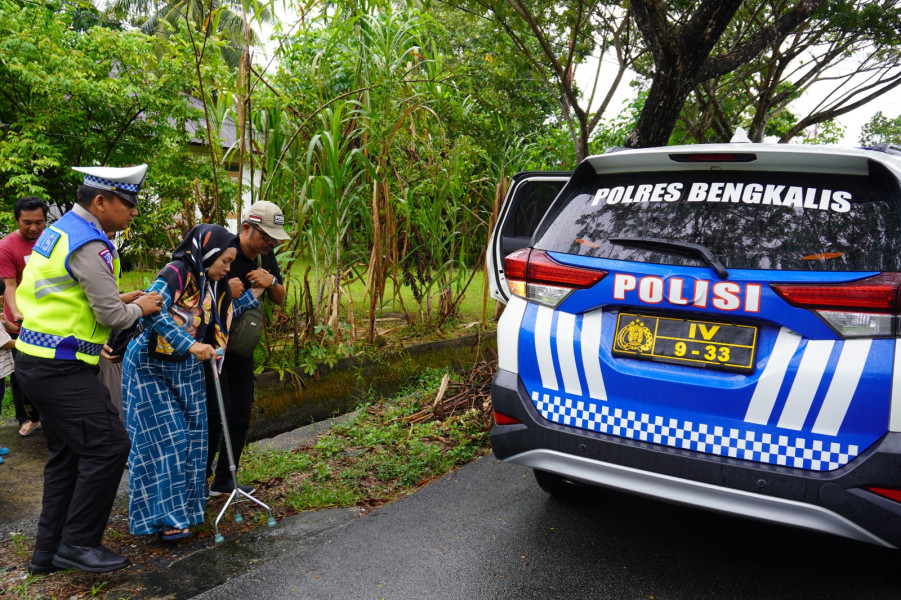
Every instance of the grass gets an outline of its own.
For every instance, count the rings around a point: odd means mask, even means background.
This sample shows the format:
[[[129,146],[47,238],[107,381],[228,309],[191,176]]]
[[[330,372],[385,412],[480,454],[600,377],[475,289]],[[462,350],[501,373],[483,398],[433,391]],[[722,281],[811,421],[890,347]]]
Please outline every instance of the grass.
[[[2,399],[0,402],[0,419],[6,420],[7,419],[13,419],[15,416],[15,410],[11,394],[11,389],[8,378],[6,379],[6,383]]]
[[[467,323],[481,320],[483,291],[485,283],[484,269],[480,269],[474,274],[471,282],[458,306],[458,319]],[[419,308],[409,287],[402,286],[396,295],[394,282],[390,279],[386,282],[385,301],[377,310],[377,317],[402,313],[402,303],[410,312]],[[345,288],[353,302],[356,319],[361,322],[366,318],[368,304],[363,280],[354,279]],[[124,291],[147,288],[157,273],[151,269],[143,271],[130,271],[122,274],[120,289]],[[295,302],[295,286],[302,285],[304,271],[313,264],[306,261],[298,261],[294,264],[289,281],[289,289],[285,301],[285,309],[289,313]],[[494,305],[489,296],[488,318],[491,318]],[[437,299],[432,300],[433,307],[437,305]],[[310,281],[312,287],[316,282]]]
[[[313,332],[294,348],[294,334],[293,307],[298,298],[296,292],[301,289],[303,274],[311,263],[299,262],[293,266],[285,302],[276,316],[277,327],[267,326],[267,335],[255,352],[255,364],[260,368],[274,369],[283,375],[286,369],[299,368],[305,375],[314,375],[321,365],[334,365],[340,358],[370,352],[381,352],[386,347],[406,347],[412,343],[437,340],[472,333],[474,327],[481,324],[483,289],[485,279],[483,270],[475,271],[470,285],[457,307],[456,315],[438,327],[434,325],[438,311],[432,310],[431,319],[427,318],[417,305],[409,288],[403,287],[395,294],[393,281],[386,281],[385,302],[376,312],[378,336],[374,345],[366,344],[368,316],[367,303],[363,281],[351,280],[345,286],[347,292],[337,330],[322,324],[316,324]],[[154,270],[124,272],[120,288],[124,291],[146,288],[155,276]],[[485,320],[493,326],[494,301],[489,299]],[[412,323],[404,320],[403,307],[412,312]],[[353,304],[353,319],[347,313],[347,297]],[[354,322],[354,332],[349,322]]]
[[[286,508],[293,511],[330,507],[362,505],[378,505],[394,499],[478,457],[487,447],[487,428],[484,414],[477,408],[451,415],[442,420],[415,421],[410,418],[432,402],[445,371],[431,368],[423,373],[405,393],[389,401],[374,403],[361,407],[348,422],[334,425],[312,445],[288,452],[248,450],[242,459],[242,475],[247,481],[276,481],[279,488],[284,488],[283,502]]]

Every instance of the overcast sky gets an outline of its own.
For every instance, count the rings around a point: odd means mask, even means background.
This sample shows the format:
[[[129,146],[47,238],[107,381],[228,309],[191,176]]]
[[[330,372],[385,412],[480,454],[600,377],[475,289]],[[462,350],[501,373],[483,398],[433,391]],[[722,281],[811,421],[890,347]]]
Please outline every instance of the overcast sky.
[[[880,98],[842,116],[836,120],[846,129],[841,145],[858,146],[861,129],[875,113],[880,111],[888,118],[894,118],[901,114],[901,96],[896,91],[885,94]],[[605,120],[611,120],[623,103],[632,97],[632,91],[629,86],[630,76],[625,76],[605,116]],[[576,70],[576,80],[587,96],[595,74],[597,59],[590,60]],[[796,115],[803,116],[815,105],[818,94],[809,93],[792,104],[791,108]],[[601,81],[611,81],[615,74],[615,62],[605,59],[602,70]],[[607,92],[607,87],[599,88],[596,97]]]
[[[874,114],[880,111],[888,118],[894,118],[901,114],[901,101],[896,93],[889,92],[882,97],[842,116],[836,120],[845,127],[845,135],[841,145],[859,146],[859,141],[861,129],[871,118]],[[803,98],[797,102],[802,108],[806,102]]]

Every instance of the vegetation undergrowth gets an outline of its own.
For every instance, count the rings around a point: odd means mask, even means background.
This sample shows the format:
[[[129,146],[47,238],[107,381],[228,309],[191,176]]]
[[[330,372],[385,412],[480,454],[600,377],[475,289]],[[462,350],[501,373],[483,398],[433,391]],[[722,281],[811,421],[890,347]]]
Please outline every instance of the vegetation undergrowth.
[[[274,370],[283,378],[291,368],[304,375],[315,376],[321,365],[334,366],[338,360],[351,356],[378,355],[386,349],[408,347],[412,341],[418,343],[462,336],[494,326],[495,301],[483,302],[484,271],[471,272],[472,284],[450,316],[439,323],[423,314],[413,318],[403,308],[416,305],[411,290],[405,286],[395,287],[392,280],[386,282],[385,299],[375,312],[377,337],[372,342],[366,338],[364,323],[368,310],[362,281],[357,279],[347,283],[352,311],[333,324],[315,323],[304,315],[303,301],[294,292],[302,287],[300,275],[310,264],[296,260],[289,278],[284,306],[266,305],[267,317],[266,333],[255,353],[256,371]],[[124,272],[120,284],[120,290],[146,289],[157,273],[153,268]]]
[[[337,424],[310,445],[289,451],[249,450],[242,460],[243,478],[269,484],[277,493],[277,498],[287,510],[298,511],[317,508],[360,505],[376,506],[397,498],[485,453],[490,419],[486,406],[477,397],[464,409],[442,418],[420,420],[416,414],[431,406],[446,374],[442,369],[428,369],[419,375],[406,391],[394,399],[372,402],[360,407],[348,421]],[[454,375],[456,383],[462,384],[462,375]]]
[[[389,320],[395,317],[398,322],[402,321],[404,307],[418,306],[412,290],[409,286],[397,286],[394,281],[389,279],[385,284],[385,300],[376,308],[376,316]],[[485,283],[483,270],[479,269],[474,272],[467,272],[466,278],[472,277],[472,282],[456,307],[457,318],[468,322],[480,321],[482,312],[482,294]],[[368,308],[367,300],[365,296],[365,282],[359,277],[349,277],[346,286],[355,316],[361,327]],[[306,260],[295,260],[292,266],[290,276],[286,277],[288,284],[288,292],[285,297],[284,312],[290,315],[298,299],[293,290],[302,286],[303,275],[312,263]],[[120,287],[122,291],[146,288],[156,276],[157,269],[148,268],[122,272]],[[492,318],[491,312],[495,306],[493,300],[489,305],[488,320]],[[418,322],[429,322],[423,314]]]
[[[0,420],[10,419],[15,416],[15,411],[11,393],[11,389],[8,380],[2,398],[0,401]]]

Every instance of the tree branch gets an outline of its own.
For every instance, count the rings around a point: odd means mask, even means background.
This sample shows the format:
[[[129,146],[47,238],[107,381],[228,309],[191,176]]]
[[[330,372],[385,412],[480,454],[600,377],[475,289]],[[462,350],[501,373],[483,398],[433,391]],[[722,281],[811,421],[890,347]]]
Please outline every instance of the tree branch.
[[[698,73],[698,81],[712,78],[724,75],[751,61],[767,48],[775,45],[777,41],[784,38],[798,28],[816,12],[826,0],[801,0],[797,5],[778,19],[770,26],[762,29],[752,36],[746,41],[724,54],[708,57]]]

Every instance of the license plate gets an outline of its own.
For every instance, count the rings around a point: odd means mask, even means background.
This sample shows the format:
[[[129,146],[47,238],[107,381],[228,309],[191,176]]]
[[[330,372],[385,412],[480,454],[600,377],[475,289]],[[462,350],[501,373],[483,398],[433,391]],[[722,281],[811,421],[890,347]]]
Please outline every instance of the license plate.
[[[626,313],[619,313],[612,351],[613,355],[654,361],[745,372],[753,371],[758,328],[754,326]]]

